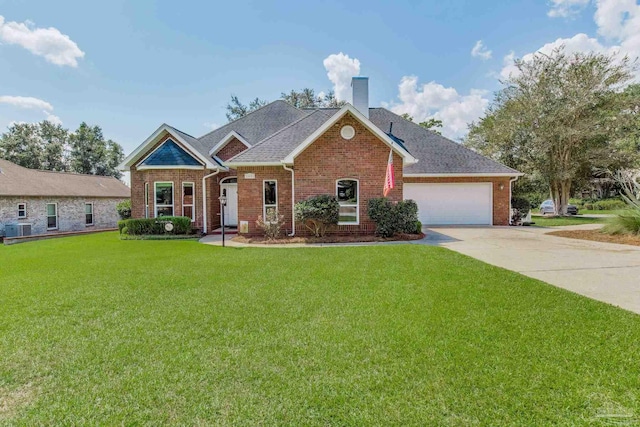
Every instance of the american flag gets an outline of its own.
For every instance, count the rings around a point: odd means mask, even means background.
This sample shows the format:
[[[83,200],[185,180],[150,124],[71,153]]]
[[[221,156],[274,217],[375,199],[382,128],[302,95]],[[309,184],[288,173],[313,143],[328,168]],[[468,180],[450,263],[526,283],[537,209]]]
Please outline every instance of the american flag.
[[[385,182],[383,192],[384,197],[387,197],[389,193],[395,186],[395,178],[393,164],[393,152],[394,151],[390,150],[386,172]]]

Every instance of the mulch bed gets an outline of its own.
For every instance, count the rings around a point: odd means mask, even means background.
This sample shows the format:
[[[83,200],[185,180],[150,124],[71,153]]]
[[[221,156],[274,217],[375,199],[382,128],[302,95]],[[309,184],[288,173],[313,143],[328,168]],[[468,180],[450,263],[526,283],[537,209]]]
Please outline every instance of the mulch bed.
[[[307,244],[316,243],[349,243],[372,242],[408,241],[419,240],[425,237],[424,233],[418,234],[398,234],[389,238],[385,238],[371,235],[337,236],[327,236],[319,238],[313,237],[285,237],[270,241],[263,237],[249,237],[238,235],[232,238],[233,241],[241,243],[262,244],[268,245],[279,244],[298,244],[303,243]]]
[[[555,236],[594,241],[610,243],[624,244],[629,245],[640,246],[640,236],[636,235],[624,235],[626,234],[612,235],[606,234],[598,230],[562,230],[551,232],[546,234]]]

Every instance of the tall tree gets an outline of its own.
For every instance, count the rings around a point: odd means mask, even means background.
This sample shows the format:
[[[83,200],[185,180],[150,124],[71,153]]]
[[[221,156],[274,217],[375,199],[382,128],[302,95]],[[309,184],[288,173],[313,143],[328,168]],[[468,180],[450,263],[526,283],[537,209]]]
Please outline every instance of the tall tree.
[[[0,157],[7,160],[24,167],[34,169],[41,169],[43,162],[43,147],[42,142],[38,134],[38,125],[26,123],[14,123],[9,127],[7,132],[0,137]]]
[[[118,144],[111,140],[105,141],[100,126],[89,126],[83,121],[78,128],[70,137],[71,152],[69,157],[71,170],[78,173],[91,174],[97,175],[121,177],[121,173],[117,169],[117,165],[121,162],[124,157],[122,147]]]
[[[43,145],[43,150],[42,169],[54,171],[64,171],[68,170],[67,153],[68,150],[69,136],[68,130],[64,129],[60,124],[54,124],[46,120],[38,123],[38,132]]]
[[[537,174],[543,179],[555,204],[557,214],[566,215],[572,184],[584,171],[599,167],[606,168],[614,163],[619,164],[629,160],[629,155],[619,143],[621,133],[632,117],[629,113],[633,106],[632,97],[621,95],[619,89],[632,79],[632,68],[629,59],[594,53],[581,53],[567,54],[562,47],[547,55],[539,53],[528,61],[516,60],[517,71],[507,80],[484,117],[477,123],[471,125],[466,145],[520,170]]]

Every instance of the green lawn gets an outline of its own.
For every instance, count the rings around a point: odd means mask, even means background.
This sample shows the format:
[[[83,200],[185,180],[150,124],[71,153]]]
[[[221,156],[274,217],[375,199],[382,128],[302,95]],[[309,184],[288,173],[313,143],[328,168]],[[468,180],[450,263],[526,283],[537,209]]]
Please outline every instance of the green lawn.
[[[578,216],[561,217],[543,216],[532,216],[532,220],[536,226],[549,227],[555,226],[578,225],[585,224],[602,223],[606,223],[606,218],[594,218]]]
[[[192,241],[120,241],[113,232],[0,247],[0,424],[19,425],[372,425],[503,426],[526,425],[608,425],[622,419],[628,425],[640,423],[640,316],[553,287],[440,248],[414,245],[293,249],[237,249],[206,246]]]

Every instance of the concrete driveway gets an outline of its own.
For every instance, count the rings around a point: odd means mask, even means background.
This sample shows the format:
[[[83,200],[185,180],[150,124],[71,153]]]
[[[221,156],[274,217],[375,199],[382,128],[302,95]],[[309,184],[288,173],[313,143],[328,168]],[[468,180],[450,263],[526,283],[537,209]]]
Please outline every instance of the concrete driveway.
[[[594,228],[594,224],[581,226],[545,228],[531,227],[482,227],[430,228],[426,230],[428,243],[445,247],[488,263],[526,275],[597,300],[603,301],[640,314],[640,247],[571,239],[546,235],[546,233],[559,229]]]

